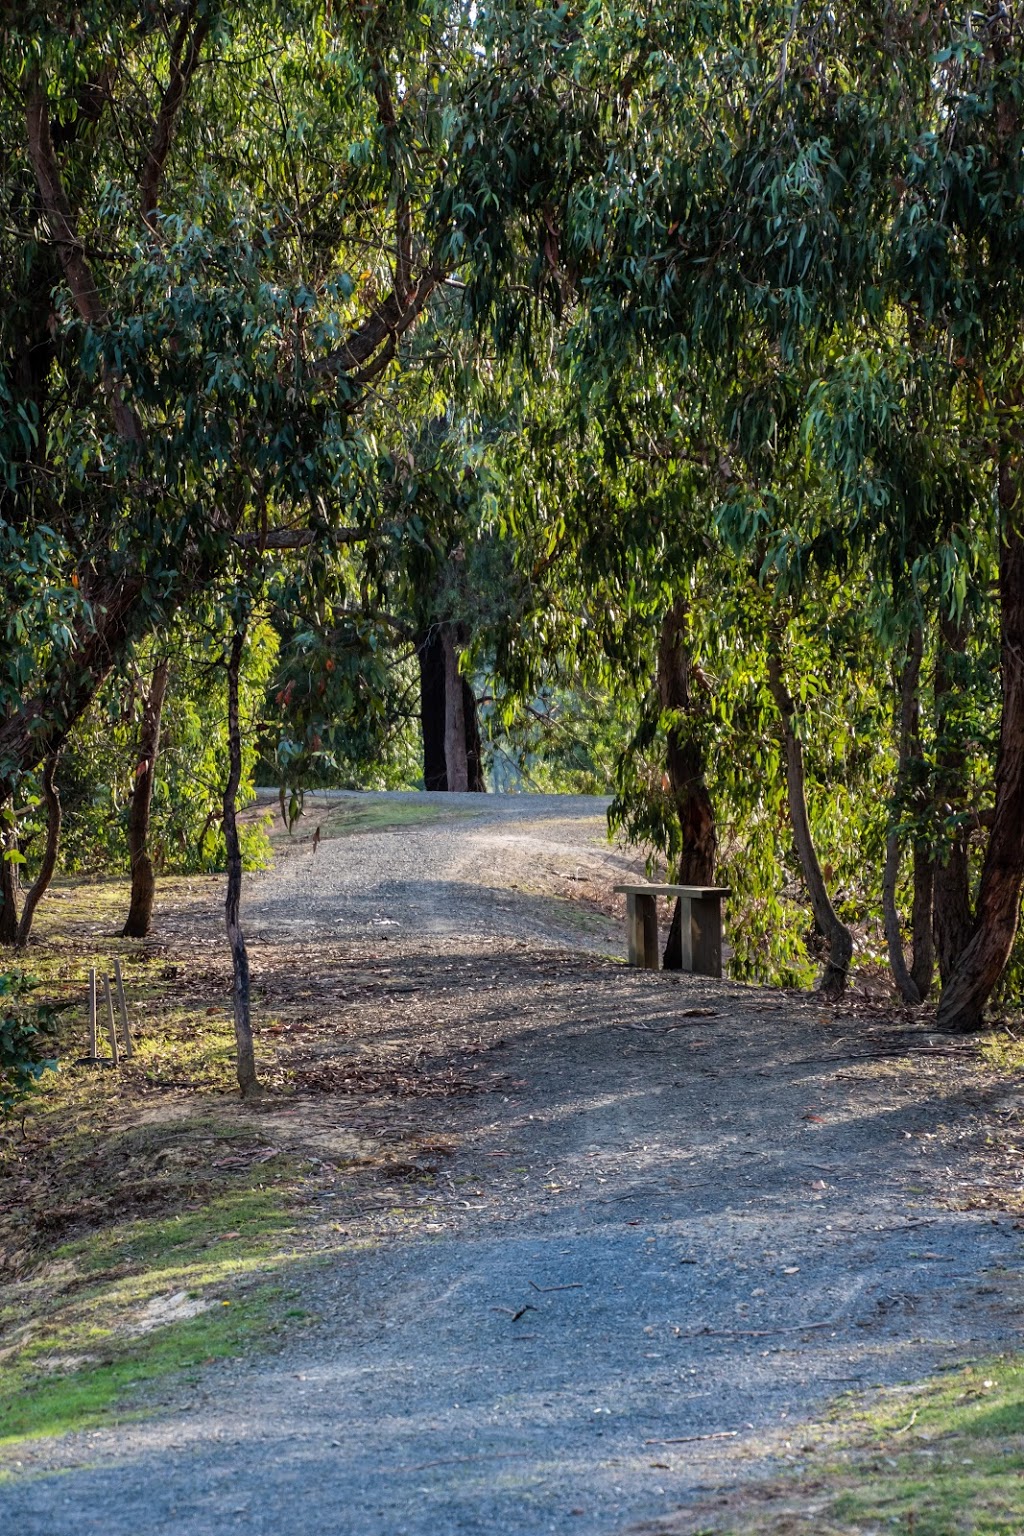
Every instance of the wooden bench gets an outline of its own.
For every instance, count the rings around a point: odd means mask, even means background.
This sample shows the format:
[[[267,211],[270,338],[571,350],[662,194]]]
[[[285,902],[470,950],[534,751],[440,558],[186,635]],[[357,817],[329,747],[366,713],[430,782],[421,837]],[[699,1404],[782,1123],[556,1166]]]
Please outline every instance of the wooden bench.
[[[730,888],[671,885],[614,885],[614,891],[627,895],[627,943],[629,965],[658,970],[660,959],[657,912],[657,897],[679,898],[682,908],[682,970],[720,978],[722,974],[722,900],[730,894]]]

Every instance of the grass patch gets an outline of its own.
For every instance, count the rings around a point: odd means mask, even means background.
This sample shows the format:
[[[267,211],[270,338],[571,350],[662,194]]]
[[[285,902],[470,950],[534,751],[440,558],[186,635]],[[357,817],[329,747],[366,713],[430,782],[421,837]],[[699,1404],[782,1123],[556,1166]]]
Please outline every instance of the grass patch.
[[[719,1536],[875,1536],[890,1532],[906,1536],[1020,1536],[1024,1529],[1024,1358],[1004,1356],[951,1371],[909,1391],[886,1393],[881,1402],[852,1410],[847,1400],[835,1412],[831,1425],[806,1427],[797,1432],[804,1438],[833,1440],[831,1449],[810,1454],[792,1480],[739,1491],[719,1513],[696,1510],[664,1533]]]
[[[406,799],[374,794],[356,795],[342,800],[318,801],[312,793],[307,798],[306,808],[291,837],[283,826],[279,812],[268,829],[274,842],[308,841],[318,828],[321,840],[339,838],[362,833],[393,830],[476,816],[483,813],[466,807],[455,808],[436,804],[430,800]],[[266,806],[261,806],[259,811],[266,813]]]
[[[49,1436],[140,1416],[149,1404],[143,1390],[157,1381],[238,1353],[258,1335],[269,1330],[269,1295],[220,1306],[189,1320],[165,1326],[138,1340],[93,1342],[105,1352],[87,1365],[40,1375],[28,1360],[0,1375],[0,1446],[9,1447],[25,1439]]]
[[[280,1278],[301,1255],[296,1237],[294,1201],[303,1160],[280,1155],[236,1175],[236,1187],[215,1194],[200,1207],[190,1205],[155,1217],[105,1221],[100,1210],[97,1229],[47,1248],[46,1257],[0,1291],[0,1445],[25,1437],[86,1427],[111,1413],[140,1412],[141,1400],[130,1389],[199,1362],[235,1353],[276,1325],[280,1318],[274,1299],[281,1291]],[[167,1187],[163,1197],[174,1202],[174,1187]],[[221,1147],[238,1149],[238,1136]]]
[[[1024,1037],[1006,1030],[991,1033],[980,1037],[979,1043],[983,1060],[1002,1074],[1019,1074],[1024,1072]]]

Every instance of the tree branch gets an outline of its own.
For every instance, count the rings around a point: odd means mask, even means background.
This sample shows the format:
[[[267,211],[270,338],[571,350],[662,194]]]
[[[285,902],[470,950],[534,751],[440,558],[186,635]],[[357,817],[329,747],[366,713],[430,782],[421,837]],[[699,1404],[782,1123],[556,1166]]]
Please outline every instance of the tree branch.
[[[65,193],[52,142],[45,90],[37,78],[29,89],[26,112],[29,152],[51,236],[57,246],[60,259],[78,313],[89,325],[100,326],[106,322],[106,313]]]
[[[55,774],[60,750],[49,753],[45,763],[42,778],[43,795],[47,808],[47,823],[45,847],[41,865],[34,882],[27,893],[18,927],[17,942],[19,949],[27,945],[36,908],[48,888],[57,864],[61,826],[61,801],[55,782]]]
[[[374,62],[375,83],[374,90],[380,124],[384,132],[386,157],[396,186],[396,263],[394,281],[394,291],[400,305],[407,303],[411,286],[413,261],[412,243],[412,220],[407,191],[398,157],[395,151],[398,125],[390,84],[380,60]]]
[[[26,109],[29,154],[35,174],[45,217],[78,313],[89,326],[99,328],[107,322],[107,315],[64,188],[51,137],[46,92],[37,76],[29,87]],[[124,441],[140,445],[143,439],[141,427],[135,411],[123,398],[119,380],[104,363],[101,367],[101,377],[116,431]]]
[[[169,81],[163,93],[153,135],[140,181],[140,200],[143,219],[152,229],[161,180],[171,146],[176,122],[190,82],[199,64],[202,48],[210,29],[209,21],[205,17],[195,22],[198,0],[192,0],[181,19],[171,47]]]
[[[311,529],[274,529],[258,532],[240,533],[233,536],[232,541],[238,548],[290,550],[308,547],[322,538],[341,544],[357,543],[370,537],[370,530],[359,528],[342,528],[326,531]]]
[[[318,373],[351,373],[368,365],[380,347],[390,341],[392,346],[414,324],[434,290],[444,281],[445,274],[441,268],[431,264],[409,289],[403,302],[395,290],[378,305],[344,344],[330,353],[316,365]]]

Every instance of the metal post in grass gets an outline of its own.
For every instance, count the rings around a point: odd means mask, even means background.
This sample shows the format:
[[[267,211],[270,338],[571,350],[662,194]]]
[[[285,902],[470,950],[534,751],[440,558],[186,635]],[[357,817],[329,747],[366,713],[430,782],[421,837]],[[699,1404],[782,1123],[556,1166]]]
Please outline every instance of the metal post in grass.
[[[130,1059],[135,1054],[130,1031],[129,1022],[123,978],[120,960],[115,957],[114,962],[116,985],[119,1007],[120,1017],[123,1033],[126,1057]]]
[[[104,978],[105,999],[108,1019],[108,1026],[112,1052],[112,1063],[116,1068],[119,1064],[120,1055],[115,1025],[112,990],[109,975]]]

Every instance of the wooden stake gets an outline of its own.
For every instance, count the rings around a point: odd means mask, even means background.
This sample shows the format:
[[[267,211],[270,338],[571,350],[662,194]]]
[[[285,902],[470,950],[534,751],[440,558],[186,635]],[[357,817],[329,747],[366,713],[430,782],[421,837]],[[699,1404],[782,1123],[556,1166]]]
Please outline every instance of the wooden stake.
[[[105,1000],[107,1009],[109,1033],[111,1044],[113,1064],[116,1068],[119,1064],[119,1049],[115,1025],[113,1005],[113,999],[109,976],[105,976],[104,981]]]
[[[115,974],[120,1016],[124,1039],[126,1057],[130,1059],[135,1054],[131,1037],[121,965],[119,958],[114,959]]]
[[[90,1029],[89,1044],[89,1057],[94,1061],[97,1056],[97,975],[95,967],[91,967],[89,974],[89,1025]]]

